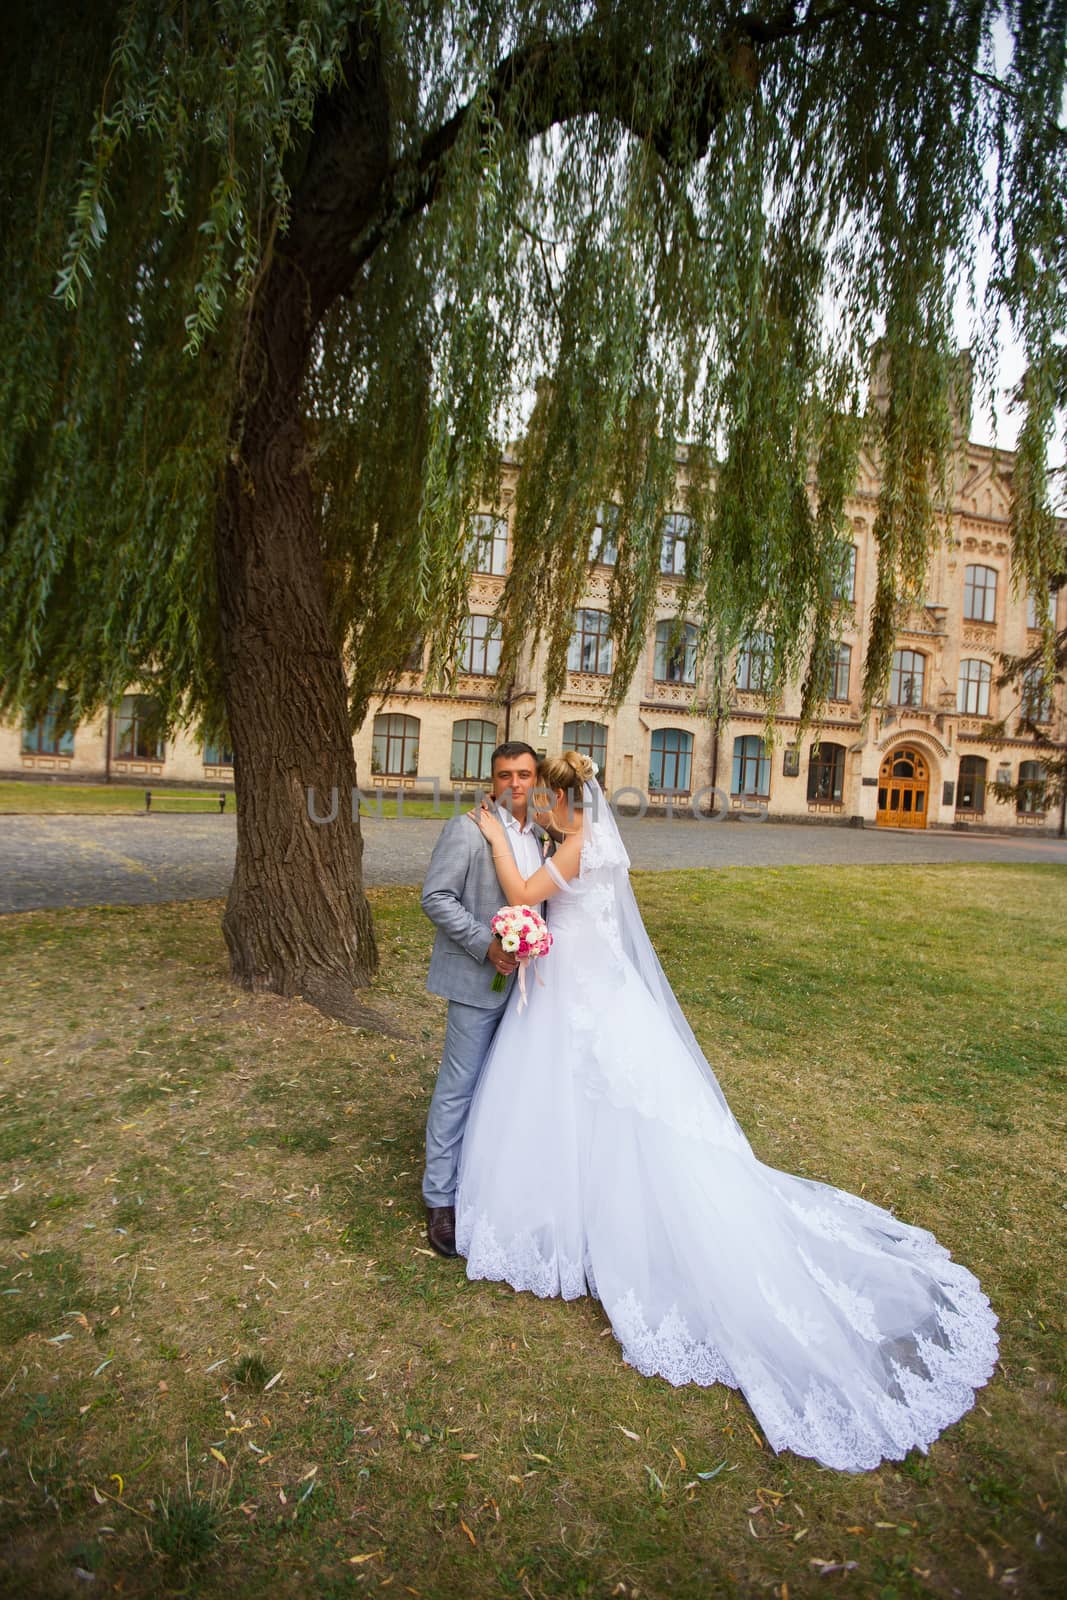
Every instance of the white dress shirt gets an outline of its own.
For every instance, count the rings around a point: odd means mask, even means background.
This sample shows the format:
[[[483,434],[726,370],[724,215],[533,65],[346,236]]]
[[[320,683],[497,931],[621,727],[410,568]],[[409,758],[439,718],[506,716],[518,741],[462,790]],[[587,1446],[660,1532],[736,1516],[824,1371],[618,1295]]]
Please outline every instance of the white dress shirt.
[[[532,877],[543,864],[540,837],[534,830],[529,814],[524,824],[520,825],[507,807],[499,806],[496,811],[507,831],[508,841],[519,870],[525,879]]]

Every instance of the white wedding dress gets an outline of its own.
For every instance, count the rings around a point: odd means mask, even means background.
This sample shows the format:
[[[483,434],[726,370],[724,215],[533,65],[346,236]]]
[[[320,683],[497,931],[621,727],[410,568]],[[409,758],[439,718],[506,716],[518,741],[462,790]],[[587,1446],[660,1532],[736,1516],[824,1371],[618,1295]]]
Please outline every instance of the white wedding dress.
[[[457,1244],[471,1278],[498,1280],[541,1297],[597,1295],[630,1365],[678,1384],[725,1384],[742,1390],[771,1445],[853,1472],[925,1446],[973,1406],[974,1390],[990,1378],[997,1355],[996,1318],[974,1275],[951,1259],[931,1234],[852,1194],[772,1169],[756,1159],[679,1008],[645,933],[628,881],[628,857],[599,786],[586,785],[581,873],[548,902],[554,948],[538,965],[543,987],[527,973],[527,1008],[510,999],[479,1082],[464,1137],[457,1200]]]

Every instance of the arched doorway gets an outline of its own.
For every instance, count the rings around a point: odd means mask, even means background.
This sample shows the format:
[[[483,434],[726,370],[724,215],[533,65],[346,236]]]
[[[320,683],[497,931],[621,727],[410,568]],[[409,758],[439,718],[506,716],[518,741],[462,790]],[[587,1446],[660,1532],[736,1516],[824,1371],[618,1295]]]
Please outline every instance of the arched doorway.
[[[926,828],[930,775],[927,759],[918,747],[909,744],[900,746],[889,752],[881,764],[878,783],[878,804],[876,821],[879,826],[910,828]]]

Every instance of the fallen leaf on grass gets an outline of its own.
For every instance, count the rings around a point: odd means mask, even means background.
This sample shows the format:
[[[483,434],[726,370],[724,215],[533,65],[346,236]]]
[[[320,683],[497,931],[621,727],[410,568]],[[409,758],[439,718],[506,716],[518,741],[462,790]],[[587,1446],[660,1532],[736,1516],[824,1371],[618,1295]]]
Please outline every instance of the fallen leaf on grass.
[[[283,1376],[284,1368],[277,1373],[264,1385],[263,1392],[267,1392],[275,1386]]]
[[[216,1447],[210,1447],[209,1452],[211,1456],[228,1469],[228,1463],[224,1455]]]
[[[476,1547],[477,1543],[476,1538],[472,1531],[465,1521],[461,1519],[460,1526],[472,1545]]]
[[[640,1438],[639,1434],[621,1425],[616,1425],[621,1432],[629,1439],[639,1442]]]
[[[360,1565],[377,1558],[384,1556],[384,1546],[382,1549],[358,1554],[347,1558],[347,1564]]]

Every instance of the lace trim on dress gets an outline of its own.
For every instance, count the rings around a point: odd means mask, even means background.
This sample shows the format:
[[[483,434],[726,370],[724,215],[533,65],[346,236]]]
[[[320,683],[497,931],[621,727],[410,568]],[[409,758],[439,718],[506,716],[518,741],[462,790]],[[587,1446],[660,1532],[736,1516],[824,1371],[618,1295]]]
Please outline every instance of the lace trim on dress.
[[[728,1363],[713,1345],[695,1338],[675,1306],[670,1309],[654,1330],[649,1327],[640,1304],[631,1288],[609,1311],[612,1326],[628,1363],[645,1376],[662,1376],[675,1387],[692,1382],[706,1387],[720,1382],[734,1389],[739,1385]]]
[[[813,1276],[866,1340],[877,1338],[882,1371],[872,1368],[861,1394],[841,1392],[826,1380],[811,1378],[803,1397],[788,1395],[760,1360],[734,1354],[731,1363],[714,1345],[695,1336],[675,1306],[652,1328],[632,1288],[607,1310],[625,1360],[644,1376],[660,1376],[674,1386],[723,1384],[742,1390],[772,1447],[811,1457],[830,1467],[853,1472],[873,1469],[884,1459],[903,1459],[913,1447],[925,1451],[941,1432],[974,1406],[974,1391],[988,1382],[997,1361],[997,1319],[973,1274],[950,1258],[936,1240],[926,1244],[919,1229],[902,1239],[944,1291],[943,1303],[932,1312],[927,1332],[883,1340],[867,1317],[864,1300],[816,1269]],[[457,1247],[467,1258],[467,1276],[505,1282],[541,1297],[577,1298],[596,1291],[591,1263],[544,1255],[531,1232],[523,1232],[502,1245],[487,1218],[464,1209],[457,1218]],[[772,1314],[789,1316],[776,1295],[760,1284]],[[803,1330],[816,1344],[814,1327]]]
[[[456,1217],[456,1243],[459,1254],[466,1257],[468,1278],[507,1282],[518,1291],[530,1291],[540,1298],[577,1299],[596,1289],[587,1283],[587,1275],[583,1263],[566,1258],[557,1252],[547,1258],[540,1249],[531,1230],[512,1235],[505,1245],[501,1244],[492,1225],[484,1214],[476,1216],[471,1208],[461,1208]]]

